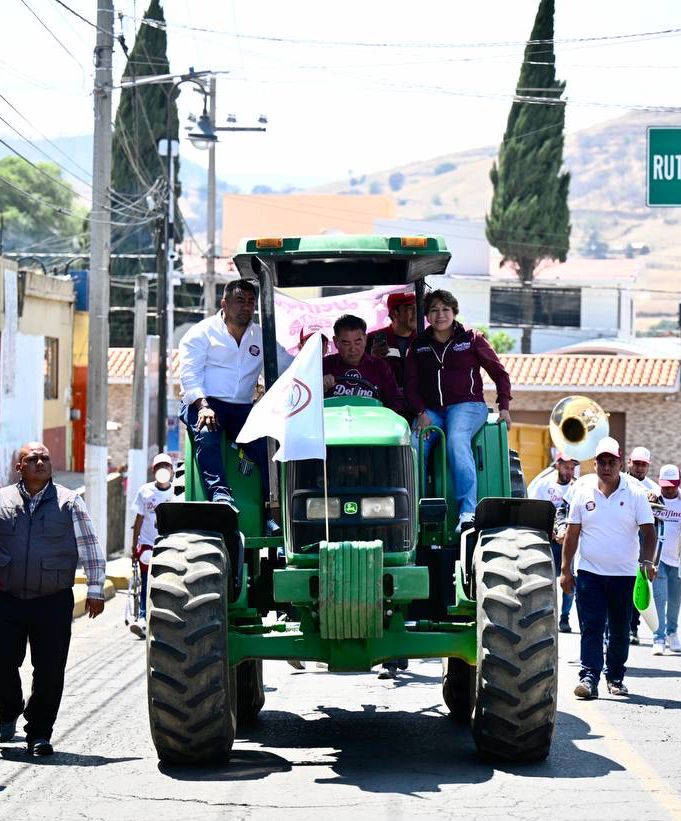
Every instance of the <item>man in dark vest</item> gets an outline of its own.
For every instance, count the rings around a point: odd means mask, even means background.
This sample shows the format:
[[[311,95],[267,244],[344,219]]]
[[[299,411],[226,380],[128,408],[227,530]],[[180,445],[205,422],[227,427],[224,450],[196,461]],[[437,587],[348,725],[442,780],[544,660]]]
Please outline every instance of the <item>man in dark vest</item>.
[[[75,492],[53,482],[49,452],[43,443],[29,442],[20,449],[16,469],[21,478],[18,484],[0,488],[0,741],[13,741],[18,717],[24,713],[28,754],[43,756],[54,753],[50,740],[61,700],[70,639],[74,600],[72,589],[77,565],[82,562],[87,580],[86,611],[92,619],[104,610],[105,560],[84,502]],[[25,657],[27,642],[30,646],[33,669],[32,693],[25,705],[19,671]]]

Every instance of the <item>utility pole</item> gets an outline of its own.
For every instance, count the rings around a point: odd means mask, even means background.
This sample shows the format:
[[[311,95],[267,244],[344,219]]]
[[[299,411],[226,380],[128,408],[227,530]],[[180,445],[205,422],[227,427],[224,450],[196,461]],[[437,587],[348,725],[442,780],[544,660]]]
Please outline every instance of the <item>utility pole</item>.
[[[112,151],[112,57],[114,33],[114,12],[112,0],[97,0],[97,33],[94,54],[95,76],[94,91],[93,188],[90,233],[89,331],[85,469],[85,483],[87,503],[102,548],[107,554],[107,433],[109,306],[109,272],[111,231],[110,218],[110,194]]]
[[[134,302],[134,363],[132,393],[132,421],[128,459],[128,489],[134,493],[147,479],[147,453],[144,447],[144,429],[145,361],[147,326],[148,295],[149,289],[146,275],[138,275],[135,279]],[[126,541],[131,535],[132,521],[126,522]],[[133,519],[134,513],[131,509],[125,519]]]
[[[207,208],[207,237],[206,274],[203,287],[204,309],[204,315],[209,318],[215,311],[215,249],[216,227],[216,170],[215,143],[211,143],[209,148],[208,165]],[[209,114],[210,122],[215,128],[216,108],[216,78],[213,74],[209,79]]]

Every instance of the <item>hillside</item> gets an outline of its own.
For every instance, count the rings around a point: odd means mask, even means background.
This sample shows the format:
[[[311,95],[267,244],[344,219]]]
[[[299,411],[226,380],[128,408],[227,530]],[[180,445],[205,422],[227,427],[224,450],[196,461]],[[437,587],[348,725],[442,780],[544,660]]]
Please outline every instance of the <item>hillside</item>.
[[[642,329],[661,319],[677,315],[679,273],[681,269],[681,212],[677,209],[648,208],[645,204],[646,168],[646,126],[678,124],[678,116],[635,112],[569,135],[566,140],[565,165],[571,172],[570,203],[572,222],[571,256],[582,256],[587,238],[595,231],[600,242],[607,243],[613,256],[623,254],[627,245],[639,243],[650,247],[650,254],[645,257],[646,273],[638,288],[669,289],[677,293],[642,293],[636,301]],[[488,146],[381,171],[342,183],[324,185],[314,191],[332,193],[383,193],[392,191],[398,199],[399,217],[441,219],[457,218],[484,219],[492,194],[489,172],[498,147]]]

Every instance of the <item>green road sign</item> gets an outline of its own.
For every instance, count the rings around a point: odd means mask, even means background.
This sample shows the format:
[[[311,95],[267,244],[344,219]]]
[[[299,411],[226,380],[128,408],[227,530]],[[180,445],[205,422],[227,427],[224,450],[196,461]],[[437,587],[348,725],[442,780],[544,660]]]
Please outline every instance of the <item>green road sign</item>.
[[[647,132],[647,206],[681,206],[681,127],[663,126],[665,127],[648,127]]]

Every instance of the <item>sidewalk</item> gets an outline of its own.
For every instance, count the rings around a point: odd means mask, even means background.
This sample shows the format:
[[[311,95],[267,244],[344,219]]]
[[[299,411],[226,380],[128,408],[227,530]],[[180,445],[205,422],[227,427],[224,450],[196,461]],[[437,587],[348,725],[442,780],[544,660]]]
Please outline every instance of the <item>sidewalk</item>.
[[[114,597],[117,590],[127,590],[131,574],[131,558],[121,557],[107,562],[106,571],[106,579],[104,589],[104,599],[108,600]],[[87,596],[87,589],[86,578],[83,571],[79,569],[76,574],[75,582],[73,590],[74,594],[74,606],[73,619],[77,618],[85,614],[85,604]]]

